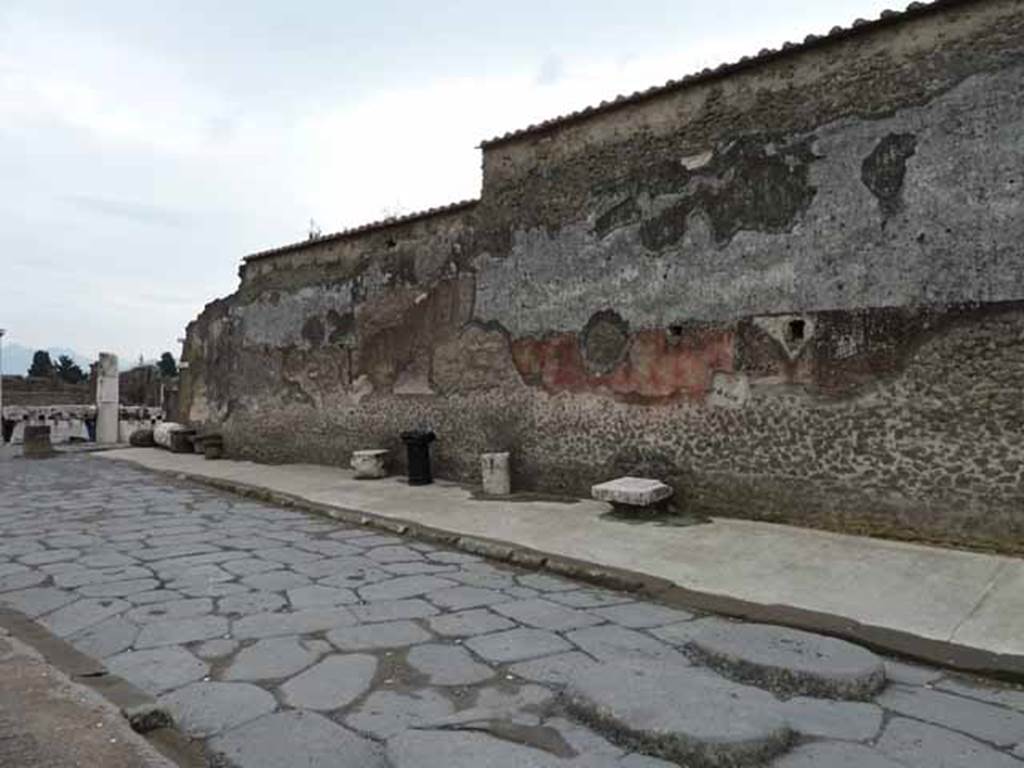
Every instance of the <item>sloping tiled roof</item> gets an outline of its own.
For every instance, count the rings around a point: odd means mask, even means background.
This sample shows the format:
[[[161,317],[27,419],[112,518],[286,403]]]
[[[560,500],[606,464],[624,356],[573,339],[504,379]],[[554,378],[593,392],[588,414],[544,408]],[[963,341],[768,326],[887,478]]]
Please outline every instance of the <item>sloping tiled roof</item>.
[[[610,101],[606,101],[517,130],[481,142],[480,147],[485,149],[526,136],[542,133],[607,112],[696,84],[721,77],[838,40],[862,34],[877,28],[902,22],[906,19],[923,15],[952,6],[968,4],[979,0],[933,0],[933,2],[911,2],[904,11],[884,10],[876,20],[857,19],[848,27],[834,27],[825,35],[809,34],[802,43],[785,42],[779,49],[764,49],[754,56],[745,56],[732,63],[724,63],[713,69],[708,68],[642,91],[620,95]]]
[[[244,263],[305,248],[364,234],[371,231],[408,223],[441,214],[454,212],[472,207],[479,201],[475,199],[470,199],[398,216],[379,220],[318,237],[289,244],[255,253],[244,258]]]

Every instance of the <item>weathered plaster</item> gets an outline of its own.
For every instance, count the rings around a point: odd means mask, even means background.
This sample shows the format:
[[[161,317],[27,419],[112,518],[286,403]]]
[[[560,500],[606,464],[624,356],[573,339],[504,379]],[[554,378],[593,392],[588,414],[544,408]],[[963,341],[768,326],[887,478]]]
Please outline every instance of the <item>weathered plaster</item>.
[[[515,488],[578,493],[622,473],[655,476],[673,485],[678,504],[700,513],[738,515],[855,531],[1024,551],[1024,279],[1022,189],[1024,174],[1024,14],[1018,1],[981,0],[946,8],[560,126],[485,147],[481,201],[288,247],[247,260],[237,294],[212,304],[189,326],[182,397],[191,419],[223,430],[229,454],[269,461],[311,461],[345,465],[356,448],[388,447],[402,468],[401,430],[429,426],[440,436],[432,451],[438,475],[478,480],[481,452],[510,451]]]

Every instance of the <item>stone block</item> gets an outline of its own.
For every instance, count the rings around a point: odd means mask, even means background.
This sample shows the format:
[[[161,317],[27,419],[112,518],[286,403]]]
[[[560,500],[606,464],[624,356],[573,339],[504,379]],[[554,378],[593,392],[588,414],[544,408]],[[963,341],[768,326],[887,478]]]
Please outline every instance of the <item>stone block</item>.
[[[45,458],[54,454],[51,442],[51,427],[47,425],[26,425],[24,428],[22,449],[24,458]]]
[[[684,765],[727,766],[762,764],[785,750],[792,736],[777,699],[765,691],[731,682],[706,670],[666,663],[631,661],[605,664],[571,682],[566,691],[566,700],[571,712],[600,731],[616,734],[621,745]]]
[[[754,684],[785,695],[799,694],[829,698],[866,699],[876,694],[885,684],[885,670],[881,659],[865,649],[841,640],[778,626],[732,622],[711,617],[680,625],[688,639],[684,640],[687,653],[734,679]]]
[[[506,452],[500,453],[485,453],[481,455],[481,472],[483,494],[492,496],[505,496],[511,494],[510,458],[510,454]]]
[[[385,449],[354,450],[351,460],[351,465],[356,479],[375,479],[387,477],[386,463],[389,451]]]
[[[673,492],[671,487],[657,480],[644,478],[626,476],[592,486],[591,493],[594,499],[610,503],[617,507],[638,508],[646,508],[655,506],[672,496]]]

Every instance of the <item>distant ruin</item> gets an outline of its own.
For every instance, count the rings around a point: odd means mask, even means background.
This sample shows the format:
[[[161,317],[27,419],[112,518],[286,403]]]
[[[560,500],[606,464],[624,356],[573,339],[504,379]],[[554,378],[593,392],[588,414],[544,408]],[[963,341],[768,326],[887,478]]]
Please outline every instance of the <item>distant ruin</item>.
[[[229,456],[346,465],[353,449],[381,446],[396,449],[403,429],[427,425],[438,433],[434,459],[438,475],[473,480],[483,451],[511,451],[516,487],[582,494],[593,483],[630,472],[662,478],[692,511],[1021,551],[1024,547],[1024,195],[1024,9],[1018,0],[945,0],[866,22],[485,142],[481,199],[276,248],[244,259],[237,293],[211,303],[187,329],[181,399],[184,417],[222,431]]]

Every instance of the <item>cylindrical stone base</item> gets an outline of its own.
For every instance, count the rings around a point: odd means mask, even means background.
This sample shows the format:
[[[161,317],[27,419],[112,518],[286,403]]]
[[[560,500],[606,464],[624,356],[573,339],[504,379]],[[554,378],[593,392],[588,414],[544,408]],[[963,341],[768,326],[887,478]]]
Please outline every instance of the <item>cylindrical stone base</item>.
[[[498,496],[505,496],[511,494],[510,461],[510,454],[506,452],[500,453],[486,453],[481,455],[481,466],[483,493],[487,495]]]

